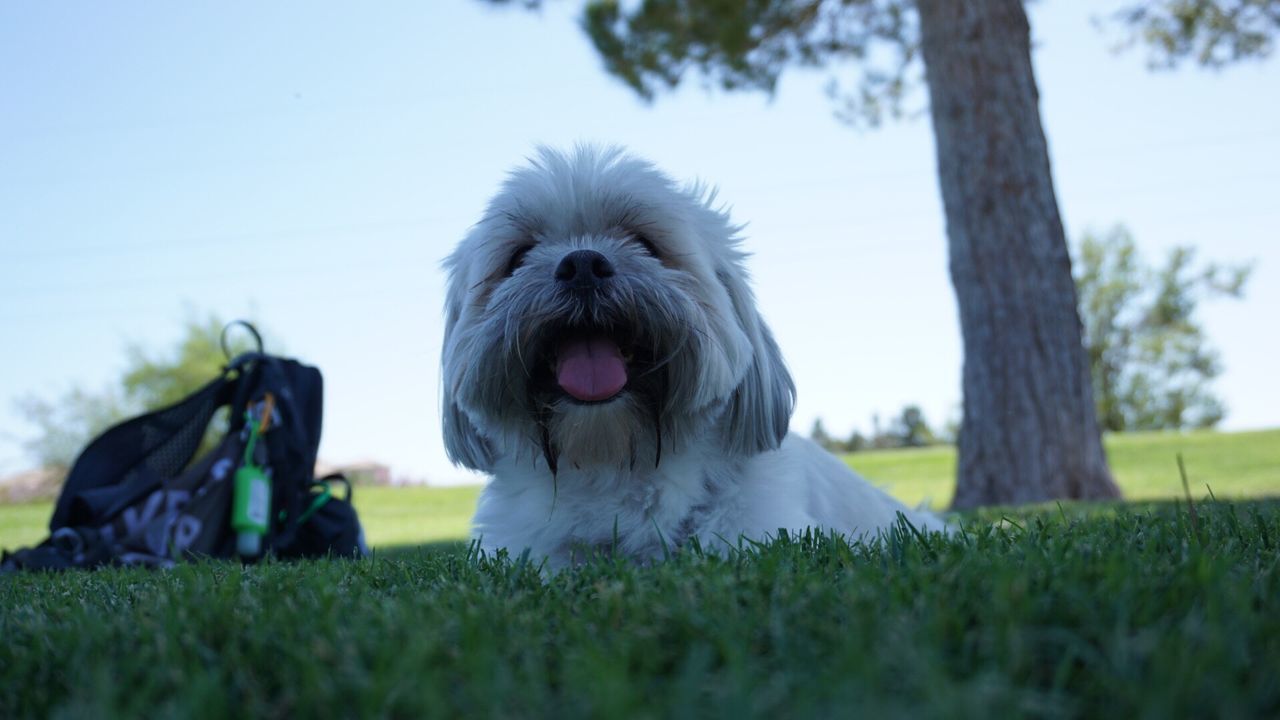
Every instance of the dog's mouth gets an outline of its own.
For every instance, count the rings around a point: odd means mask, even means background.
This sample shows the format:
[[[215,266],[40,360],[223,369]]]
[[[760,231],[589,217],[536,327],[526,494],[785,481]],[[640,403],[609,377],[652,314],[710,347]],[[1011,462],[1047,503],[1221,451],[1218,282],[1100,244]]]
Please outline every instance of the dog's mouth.
[[[660,461],[662,452],[662,429],[660,424],[667,393],[665,368],[671,351],[650,336],[624,323],[603,325],[569,325],[542,330],[543,343],[534,349],[534,362],[530,367],[529,400],[541,433],[542,449],[549,468],[555,474],[559,451],[553,444],[550,431],[551,415],[557,412],[557,400],[580,405],[608,405],[625,396],[636,400],[629,407],[631,413],[648,407],[654,424],[655,465]]]
[[[628,381],[628,367],[632,354],[623,350],[616,341],[606,335],[594,334],[578,335],[568,335],[553,346],[554,357],[550,365],[557,385],[566,394],[577,401],[590,403],[610,400],[622,392]]]
[[[647,395],[655,390],[653,386],[656,368],[655,351],[641,334],[628,327],[609,325],[573,325],[545,331],[544,341],[532,356],[538,358],[530,367],[533,380],[531,388],[536,396],[555,396],[580,404],[607,403],[629,391]]]

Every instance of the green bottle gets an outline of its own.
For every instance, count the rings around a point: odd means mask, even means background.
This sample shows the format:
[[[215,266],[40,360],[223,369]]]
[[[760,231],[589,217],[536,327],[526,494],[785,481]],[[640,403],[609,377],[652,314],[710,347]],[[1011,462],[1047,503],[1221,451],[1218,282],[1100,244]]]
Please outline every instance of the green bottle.
[[[237,470],[234,477],[234,488],[232,514],[232,526],[237,534],[237,552],[243,558],[257,557],[261,551],[262,539],[267,530],[270,512],[270,480],[261,468],[247,463]]]
[[[234,479],[231,524],[237,535],[237,552],[243,558],[255,558],[262,552],[262,539],[268,529],[271,503],[271,481],[267,473],[254,463],[253,456],[259,436],[268,429],[274,408],[274,396],[270,393],[265,393],[260,423],[255,423],[251,412],[246,412],[246,424],[251,432],[245,448],[242,466],[235,472]]]

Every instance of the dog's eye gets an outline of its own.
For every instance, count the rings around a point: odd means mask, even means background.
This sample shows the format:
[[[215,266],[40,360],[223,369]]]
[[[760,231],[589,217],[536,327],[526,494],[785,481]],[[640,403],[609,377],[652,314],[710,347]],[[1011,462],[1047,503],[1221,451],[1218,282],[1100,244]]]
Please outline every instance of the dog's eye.
[[[659,258],[660,256],[654,244],[645,236],[641,234],[636,234],[632,236],[632,240],[642,246],[648,254],[655,258]]]
[[[513,274],[515,270],[522,266],[524,260],[527,255],[533,248],[534,244],[526,244],[519,247],[512,255],[507,266],[505,275],[509,276]]]

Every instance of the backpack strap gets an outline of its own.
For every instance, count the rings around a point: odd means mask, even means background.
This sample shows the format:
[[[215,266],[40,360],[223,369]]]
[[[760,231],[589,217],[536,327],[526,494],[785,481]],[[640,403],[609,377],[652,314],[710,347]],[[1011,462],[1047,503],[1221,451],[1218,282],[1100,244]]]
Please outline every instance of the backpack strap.
[[[299,494],[304,509],[299,515],[281,517],[281,532],[274,537],[273,551],[279,558],[322,557],[365,557],[370,553],[356,512],[352,503],[352,488],[349,480],[342,474],[336,473],[314,481],[306,491]],[[334,485],[345,486],[345,491],[341,497],[333,492]]]
[[[5,551],[0,559],[0,572],[15,572],[21,570],[63,570],[76,567],[92,567],[109,560],[111,556],[110,544],[93,528],[61,528],[38,546],[20,549],[13,552]]]
[[[73,510],[94,513],[125,504],[140,493],[179,473],[189,462],[201,443],[208,425],[216,409],[229,401],[230,391],[236,384],[229,369],[193,394],[174,405],[133,418],[110,428],[92,441],[78,456],[69,473],[50,520],[50,531],[76,524]]]

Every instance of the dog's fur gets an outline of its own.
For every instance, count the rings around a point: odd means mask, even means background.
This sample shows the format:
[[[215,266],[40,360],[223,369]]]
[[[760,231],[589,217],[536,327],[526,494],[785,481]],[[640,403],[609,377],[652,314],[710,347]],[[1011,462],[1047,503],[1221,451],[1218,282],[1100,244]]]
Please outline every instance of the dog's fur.
[[[529,552],[557,567],[571,563],[580,551],[606,550],[650,560],[696,537],[704,549],[811,527],[862,537],[892,525],[900,512],[918,528],[944,528],[936,516],[910,510],[863,480],[812,442],[787,432],[795,394],[793,382],[748,285],[737,228],[702,186],[679,187],[649,164],[615,149],[579,148],[568,154],[546,149],[507,180],[485,214],[446,262],[449,278],[443,358],[444,439],[452,461],[493,475],[481,496],[472,529],[485,551]],[[627,383],[618,395],[600,402],[578,402],[557,385],[554,367],[557,343],[573,335],[607,336],[626,354]],[[595,290],[571,290],[554,277],[565,255],[578,249],[601,252],[616,272]]]

